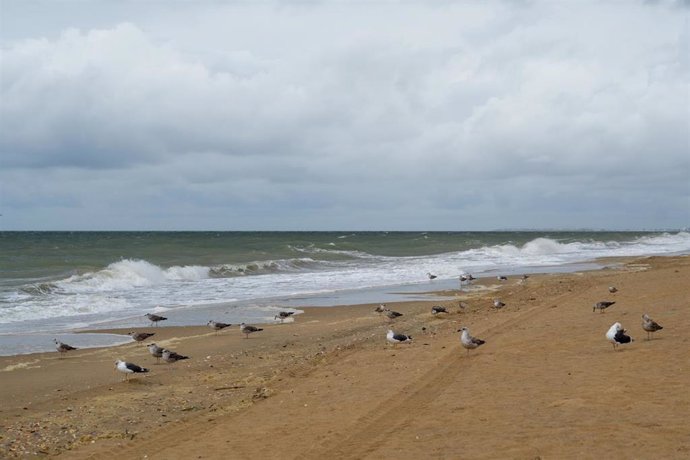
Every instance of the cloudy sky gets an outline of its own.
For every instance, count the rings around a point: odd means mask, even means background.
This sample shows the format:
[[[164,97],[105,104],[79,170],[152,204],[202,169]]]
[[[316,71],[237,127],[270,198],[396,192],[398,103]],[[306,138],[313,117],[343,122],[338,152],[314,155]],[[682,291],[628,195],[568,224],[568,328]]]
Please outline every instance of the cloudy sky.
[[[0,0],[0,230],[480,230],[514,228],[571,228],[638,229],[679,228],[690,226],[690,33],[687,1],[322,1],[64,1]]]

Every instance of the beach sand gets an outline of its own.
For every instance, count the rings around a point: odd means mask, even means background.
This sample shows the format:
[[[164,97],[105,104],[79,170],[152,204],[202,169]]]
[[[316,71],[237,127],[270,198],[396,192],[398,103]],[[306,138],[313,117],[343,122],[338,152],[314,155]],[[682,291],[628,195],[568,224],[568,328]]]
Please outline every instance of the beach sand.
[[[244,339],[237,326],[216,334],[206,327],[158,327],[135,329],[155,332],[154,340],[103,349],[78,350],[63,357],[49,353],[0,358],[0,457],[60,454],[60,458],[254,458],[258,459],[385,458],[411,459],[430,458],[690,458],[690,257],[653,257],[630,260],[600,271],[533,276],[523,283],[516,276],[503,283],[491,278],[476,281],[487,289],[450,293],[456,300],[388,304],[405,315],[391,325],[368,305],[328,308],[308,308],[291,323],[261,326],[265,329]],[[173,364],[157,364],[144,347],[152,341],[193,358]],[[603,335],[618,320],[636,341],[615,352]],[[118,357],[151,369],[124,382],[113,366]],[[464,325],[487,344],[468,353],[460,347],[457,330]],[[650,342],[641,327],[641,314],[647,313],[664,327]],[[389,345],[384,338],[388,328],[414,336],[413,344]],[[613,299],[617,303],[602,313],[591,311],[594,302]],[[449,315],[430,315],[430,307],[436,303],[450,308]],[[508,305],[499,311],[490,307],[496,296]],[[607,291],[612,284],[620,290],[613,295]]]

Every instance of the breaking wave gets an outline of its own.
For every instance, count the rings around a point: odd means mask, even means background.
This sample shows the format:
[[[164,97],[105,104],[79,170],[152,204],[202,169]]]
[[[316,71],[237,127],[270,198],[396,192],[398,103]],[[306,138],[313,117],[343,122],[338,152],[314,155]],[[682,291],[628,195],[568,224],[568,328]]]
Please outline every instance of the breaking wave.
[[[428,283],[427,272],[437,274],[440,280],[456,279],[459,273],[483,274],[550,270],[536,267],[561,267],[567,264],[585,262],[604,257],[635,256],[690,253],[690,232],[652,234],[634,238],[602,241],[592,234],[557,239],[550,235],[537,237],[523,243],[506,241],[496,244],[466,239],[458,242],[459,251],[448,247],[440,254],[384,256],[371,254],[361,250],[340,250],[333,246],[324,249],[311,245],[291,247],[299,256],[252,262],[205,265],[177,265],[165,268],[142,259],[125,259],[114,262],[99,270],[76,274],[72,271],[63,272],[54,279],[33,279],[0,292],[0,324],[28,321],[42,321],[52,326],[58,317],[68,317],[90,324],[109,318],[141,317],[146,312],[219,304],[233,301],[251,303],[264,299],[286,296],[307,296],[315,293],[362,289],[407,284]],[[409,254],[410,240],[400,238],[398,254]],[[23,331],[35,326],[21,325]]]
[[[209,268],[201,266],[175,266],[165,269],[144,260],[125,259],[111,264],[104,269],[94,272],[77,275],[52,283],[59,291],[76,293],[93,292],[103,292],[120,291],[161,284],[171,281],[196,281],[209,277]]]

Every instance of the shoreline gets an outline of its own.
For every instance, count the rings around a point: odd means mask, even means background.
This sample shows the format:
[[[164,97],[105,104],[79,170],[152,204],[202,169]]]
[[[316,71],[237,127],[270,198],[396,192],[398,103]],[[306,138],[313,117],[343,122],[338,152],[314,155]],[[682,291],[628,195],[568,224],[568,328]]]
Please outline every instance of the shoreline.
[[[436,300],[440,292],[452,292],[460,291],[457,278],[446,278],[427,282],[389,285],[301,295],[264,298],[249,302],[226,302],[214,304],[174,308],[158,314],[173,316],[179,324],[161,327],[184,327],[204,324],[211,319],[227,322],[233,322],[223,317],[234,307],[254,303],[263,309],[270,308],[275,311],[266,316],[255,318],[246,318],[250,323],[263,325],[274,324],[269,318],[281,309],[302,311],[306,308],[334,308],[356,305],[387,303],[421,302]],[[141,324],[123,324],[135,318],[140,319],[138,315],[108,321],[100,324],[114,324],[109,327],[82,326],[52,331],[42,329],[34,331],[21,333],[7,332],[0,334],[0,357],[15,356],[29,356],[33,354],[53,352],[54,348],[52,340],[54,338],[84,349],[95,349],[126,344],[126,333],[132,330],[145,331],[156,331],[159,327],[143,326],[149,322],[141,318]],[[629,259],[635,259],[639,257],[611,257],[582,262],[573,262],[561,265],[522,267],[518,270],[507,270],[503,272],[510,277],[525,274],[536,276],[599,270],[613,268]],[[103,338],[87,341],[84,334],[94,335],[107,333],[119,335],[106,344]],[[485,273],[475,280],[474,287],[495,281],[495,275]],[[23,352],[16,352],[22,348],[32,348]],[[605,262],[611,262],[613,267],[606,267]]]
[[[293,323],[261,326],[265,329],[245,340],[236,326],[216,334],[205,326],[135,328],[155,332],[156,343],[192,357],[176,364],[157,364],[144,347],[151,341],[77,351],[60,358],[56,352],[0,357],[0,375],[2,379],[0,453],[8,457],[39,454],[81,458],[110,458],[125,455],[154,458],[224,458],[324,458],[447,457],[457,455],[458,444],[470,458],[561,456],[595,457],[615,449],[626,458],[680,458],[690,453],[689,422],[685,421],[690,402],[685,386],[690,370],[677,364],[688,360],[685,332],[690,325],[687,280],[690,275],[690,256],[630,257],[619,268],[531,276],[526,283],[502,283],[485,277],[481,283],[496,289],[469,293],[446,291],[454,300],[391,302],[388,306],[405,314],[392,328],[415,337],[412,344],[394,346],[384,342],[389,323],[372,311],[376,304],[330,307],[304,307]],[[620,320],[636,340],[620,352],[613,352],[603,336],[611,322]],[[113,370],[113,360],[121,358],[150,368],[150,372],[126,382]],[[460,348],[456,330],[463,324],[488,343],[468,355]],[[665,327],[653,341],[646,341],[638,322],[645,311]],[[611,296],[618,303],[603,314],[591,312],[591,303]],[[452,313],[435,317],[428,312],[432,304],[445,305]],[[508,304],[499,311],[488,306],[495,295]],[[620,291],[612,296],[606,288],[614,283]],[[271,432],[271,443],[261,438]]]

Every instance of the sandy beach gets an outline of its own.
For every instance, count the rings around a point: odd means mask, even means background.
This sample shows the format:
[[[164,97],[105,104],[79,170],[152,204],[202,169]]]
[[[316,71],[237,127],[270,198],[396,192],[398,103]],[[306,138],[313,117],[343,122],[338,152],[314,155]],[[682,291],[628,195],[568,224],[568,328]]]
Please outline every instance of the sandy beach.
[[[514,276],[503,282],[490,278],[474,281],[483,290],[443,292],[454,300],[387,304],[404,315],[391,323],[373,311],[374,305],[305,309],[293,322],[261,326],[265,329],[245,339],[236,326],[216,333],[204,326],[136,328],[157,334],[150,340],[109,348],[78,350],[59,357],[57,352],[0,358],[0,457],[56,456],[72,459],[133,458],[165,459],[178,458],[374,458],[546,458],[690,458],[690,286],[690,257],[651,257],[617,261],[604,270],[564,274],[535,275],[524,281]],[[192,358],[172,364],[157,363],[144,347],[151,341]],[[616,352],[603,335],[618,320],[635,340]],[[468,353],[460,346],[458,329],[464,325],[487,343]],[[113,367],[119,358],[151,369],[126,381]],[[648,340],[640,324],[644,312],[665,327]],[[388,329],[414,336],[411,344],[390,345],[384,338]],[[603,313],[591,311],[594,303],[605,299],[617,302]],[[449,314],[432,315],[429,308],[437,304],[448,307]],[[492,308],[492,299],[499,298],[507,305],[499,310]],[[618,292],[610,294],[607,287],[616,285]]]

